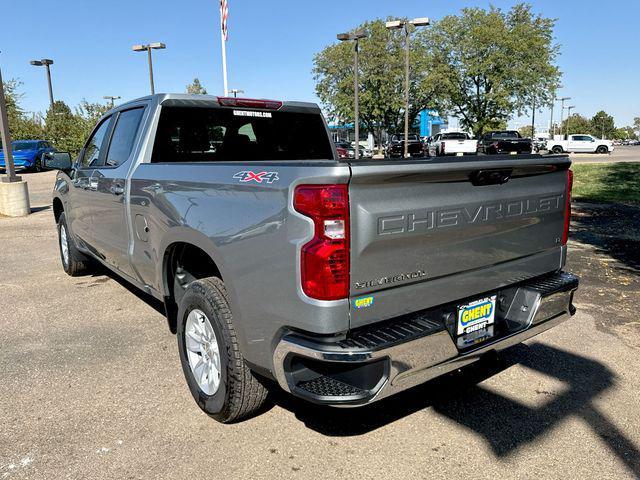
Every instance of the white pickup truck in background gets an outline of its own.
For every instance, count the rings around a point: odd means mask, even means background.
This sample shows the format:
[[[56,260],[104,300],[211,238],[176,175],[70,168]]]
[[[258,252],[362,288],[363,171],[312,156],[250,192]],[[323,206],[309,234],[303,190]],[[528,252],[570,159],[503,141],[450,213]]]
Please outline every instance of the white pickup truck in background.
[[[568,152],[573,153],[592,153],[605,154],[613,152],[614,148],[612,141],[599,139],[590,135],[584,134],[577,134],[573,135],[569,135],[567,140],[547,140],[547,150],[556,154]]]
[[[477,141],[471,138],[467,133],[461,132],[451,132],[447,133],[441,133],[434,136],[429,143],[429,155],[434,156],[476,154],[477,148]]]

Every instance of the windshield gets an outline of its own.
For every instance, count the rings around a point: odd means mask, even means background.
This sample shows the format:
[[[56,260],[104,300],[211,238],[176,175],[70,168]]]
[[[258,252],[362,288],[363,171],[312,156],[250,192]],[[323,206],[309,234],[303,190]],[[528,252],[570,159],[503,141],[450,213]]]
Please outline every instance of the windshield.
[[[333,159],[333,151],[320,113],[309,113],[278,111],[258,111],[239,109],[174,107],[168,106],[162,108],[153,151],[152,162],[198,162],[260,160],[306,160]]]
[[[445,133],[447,134],[443,134],[442,139],[447,140],[467,140],[468,138],[467,134],[463,133]]]
[[[12,150],[16,151],[25,150],[31,150],[36,149],[37,143],[35,142],[30,142],[19,141],[15,142],[12,142]]]

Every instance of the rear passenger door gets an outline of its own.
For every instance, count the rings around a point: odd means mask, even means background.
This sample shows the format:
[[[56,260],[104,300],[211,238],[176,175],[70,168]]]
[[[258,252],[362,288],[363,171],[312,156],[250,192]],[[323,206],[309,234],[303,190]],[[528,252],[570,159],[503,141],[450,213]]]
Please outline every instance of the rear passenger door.
[[[114,125],[110,135],[107,152],[102,161],[95,169],[94,178],[96,185],[96,189],[92,203],[94,211],[92,219],[93,243],[97,254],[107,263],[125,275],[135,278],[134,272],[129,259],[129,224],[127,194],[127,183],[128,173],[135,156],[134,148],[140,130],[140,126],[145,110],[144,105],[117,112],[114,116]]]

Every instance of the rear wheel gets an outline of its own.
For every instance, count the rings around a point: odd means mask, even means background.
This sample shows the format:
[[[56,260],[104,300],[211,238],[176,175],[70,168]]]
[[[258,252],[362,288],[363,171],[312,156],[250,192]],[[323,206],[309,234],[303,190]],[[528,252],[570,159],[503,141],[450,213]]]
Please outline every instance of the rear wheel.
[[[211,277],[192,282],[185,291],[179,306],[177,339],[183,372],[192,395],[199,407],[213,418],[224,423],[232,422],[249,416],[259,410],[267,398],[267,390],[248,367],[240,350],[224,283],[219,278]]]
[[[64,271],[71,276],[78,276],[87,274],[90,268],[90,259],[78,250],[67,226],[65,212],[60,215],[58,222],[58,228],[60,255]]]
[[[601,154],[606,154],[608,153],[608,149],[607,146],[603,145],[597,147],[596,153]]]
[[[552,148],[552,152],[555,154],[559,154],[563,153],[563,148],[561,146],[557,145]]]

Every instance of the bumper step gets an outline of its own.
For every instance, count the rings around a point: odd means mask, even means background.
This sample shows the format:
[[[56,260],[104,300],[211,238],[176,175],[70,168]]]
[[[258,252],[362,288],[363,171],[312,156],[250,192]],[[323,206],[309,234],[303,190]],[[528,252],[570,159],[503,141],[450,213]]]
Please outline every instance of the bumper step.
[[[325,376],[320,376],[311,380],[298,382],[297,387],[307,392],[312,395],[320,397],[344,397],[359,396],[365,394],[366,391],[357,387],[348,384],[336,379]]]
[[[457,305],[473,298],[406,315],[350,331],[345,338],[331,341],[317,339],[300,333],[289,333],[283,336],[274,353],[275,376],[285,390],[313,402],[322,404],[352,406],[366,404],[479,360],[485,353],[503,350],[534,336],[562,322],[576,311],[571,299],[579,284],[579,278],[565,271],[551,274],[517,283],[498,290],[478,294],[477,297],[497,295],[495,326],[489,339],[473,343],[465,341],[464,335],[456,335]]]

